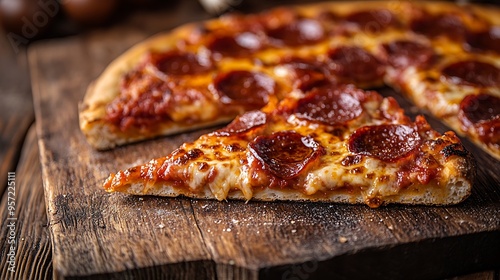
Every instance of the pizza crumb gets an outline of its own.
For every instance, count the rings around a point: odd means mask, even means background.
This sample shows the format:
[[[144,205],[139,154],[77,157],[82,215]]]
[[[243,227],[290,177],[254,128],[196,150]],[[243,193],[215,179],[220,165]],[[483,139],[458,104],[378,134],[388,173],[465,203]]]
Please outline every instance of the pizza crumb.
[[[342,237],[338,237],[340,238],[338,239],[340,243],[345,243],[349,240],[345,237],[341,236]]]

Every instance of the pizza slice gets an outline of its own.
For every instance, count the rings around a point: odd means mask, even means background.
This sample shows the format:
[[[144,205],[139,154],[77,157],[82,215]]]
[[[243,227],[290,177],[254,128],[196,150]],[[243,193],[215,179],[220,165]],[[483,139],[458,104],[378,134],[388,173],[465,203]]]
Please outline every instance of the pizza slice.
[[[494,157],[500,159],[500,55],[498,31],[500,22],[498,16],[494,16],[499,9],[479,9],[473,5],[469,11],[458,6],[445,11],[436,6],[431,5],[412,10],[413,15],[407,25],[414,34],[411,38],[388,41],[381,45],[379,50],[387,65],[386,83],[394,88],[398,88],[419,107],[427,110],[458,133],[466,137]]]
[[[107,192],[121,192],[136,195],[152,195],[174,197],[181,195],[191,198],[261,200],[323,201],[347,203],[364,203],[373,208],[390,203],[436,205],[446,205],[460,203],[470,194],[475,172],[474,160],[452,131],[442,135],[432,129],[423,116],[418,116],[415,121],[410,120],[392,97],[384,98],[374,91],[365,91],[352,86],[320,85],[303,96],[288,96],[278,104],[270,104],[262,109],[250,111],[238,117],[226,127],[205,135],[190,143],[186,143],[165,157],[154,159],[148,163],[111,174],[103,186]]]
[[[500,160],[500,64],[492,63],[493,60],[486,60],[482,55],[458,55],[453,58],[442,58],[433,63],[432,69],[423,71],[408,68],[404,74],[400,76],[399,88],[403,88],[402,92],[407,96],[419,107],[427,110],[458,133],[467,137],[494,157]]]
[[[229,122],[241,113],[251,110],[259,109],[277,99],[281,90],[280,86],[263,68],[244,61],[234,62],[230,66],[215,63],[212,57],[201,51],[184,50],[177,48],[168,49],[168,43],[182,37],[178,31],[170,36],[160,36],[134,48],[112,63],[103,74],[90,86],[80,107],[80,126],[88,141],[95,148],[101,150],[162,135],[168,135]],[[187,26],[181,29],[182,33],[190,31],[193,27]],[[167,47],[167,50],[156,50],[155,48]]]

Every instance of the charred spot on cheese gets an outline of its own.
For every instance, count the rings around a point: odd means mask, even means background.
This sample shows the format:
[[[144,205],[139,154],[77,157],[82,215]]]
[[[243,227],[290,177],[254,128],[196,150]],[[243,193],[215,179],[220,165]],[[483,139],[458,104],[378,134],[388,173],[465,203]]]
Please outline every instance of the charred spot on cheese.
[[[284,131],[280,132],[276,132],[270,135],[257,137],[254,141],[249,144],[249,148],[251,156],[255,157],[262,166],[262,170],[266,170],[276,177],[283,179],[291,179],[297,176],[310,164],[317,159],[324,153],[324,149],[313,139],[293,131]]]
[[[316,43],[324,39],[325,37],[325,31],[322,25],[318,21],[311,19],[297,19],[288,24],[285,24],[267,31],[267,35],[269,36],[272,43],[278,46],[300,46],[300,45]]]
[[[387,124],[383,125],[365,126],[358,129],[349,137],[348,148],[351,153],[373,157],[386,162],[393,162],[406,157],[418,148],[421,144],[421,139],[417,131],[410,126],[395,124]]]
[[[346,87],[339,89],[328,87],[315,88],[305,97],[299,100],[295,109],[294,113],[298,118],[323,123],[329,125],[340,125],[345,123],[360,116],[363,111],[363,109],[359,100],[356,95],[362,94],[362,90],[355,89],[351,87]]]
[[[210,166],[205,162],[201,162],[198,167],[198,170],[204,172],[208,170]]]
[[[229,144],[223,148],[229,152],[241,152],[245,151],[245,148],[240,145],[237,143],[231,143],[233,144]]]
[[[213,87],[219,97],[220,102],[223,104],[240,105],[249,110],[253,110],[258,109],[267,104],[270,95],[274,95],[276,86],[275,82],[272,78],[262,73],[239,70],[219,74],[214,80]]]
[[[341,78],[356,82],[373,82],[374,80],[381,79],[385,72],[385,66],[375,57],[367,51],[360,47],[356,46],[342,46],[331,50],[327,53],[331,63],[332,71]]]
[[[246,132],[254,128],[259,127],[263,125],[267,122],[267,115],[260,111],[249,111],[238,117],[225,127],[214,132],[213,134],[219,136],[229,136],[238,134]]]
[[[352,174],[360,174],[364,173],[365,168],[364,170],[364,168],[360,166],[361,167],[356,167],[352,169],[349,170],[349,173]]]
[[[446,158],[448,158],[452,156],[466,157],[468,156],[468,152],[463,145],[459,143],[454,143],[456,144],[451,144],[446,146],[441,150],[441,154]]]
[[[213,69],[213,65],[209,58],[193,53],[186,52],[182,52],[174,50],[174,51],[165,52],[161,53],[157,52],[153,52],[149,54],[149,62],[159,71],[167,75],[190,75],[203,74]]]
[[[173,163],[177,165],[184,165],[191,161],[199,158],[204,155],[203,151],[199,149],[194,149],[186,151],[181,149],[177,150],[174,154],[174,159]]]
[[[357,165],[358,164],[362,161],[363,157],[360,155],[349,155],[345,157],[341,162],[342,165],[345,166]]]
[[[473,60],[466,60],[453,63],[445,67],[441,72],[444,79],[454,84],[488,87],[496,87],[500,86],[500,68],[493,65],[491,63]]]

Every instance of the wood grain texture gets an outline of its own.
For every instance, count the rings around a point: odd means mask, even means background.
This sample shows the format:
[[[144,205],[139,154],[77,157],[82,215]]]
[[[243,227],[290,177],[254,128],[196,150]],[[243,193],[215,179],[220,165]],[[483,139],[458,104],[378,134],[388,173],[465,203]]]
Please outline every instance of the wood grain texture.
[[[87,86],[115,56],[154,31],[146,31],[127,25],[64,40],[41,43],[30,49],[29,58],[31,70],[49,224],[53,244],[54,278],[121,278],[236,279],[307,279],[323,277],[398,278],[438,278],[500,267],[500,199],[498,163],[467,142],[479,162],[479,173],[471,197],[460,205],[449,207],[421,207],[391,206],[373,210],[367,207],[320,203],[254,202],[229,202],[147,197],[142,198],[103,192],[101,185],[108,174],[169,152],[185,141],[194,139],[209,129],[140,143],[105,152],[97,152],[91,149],[78,129],[77,104],[82,98]],[[430,121],[441,131],[447,128],[435,120]]]
[[[0,258],[2,262],[0,274],[0,279],[50,279],[52,275],[51,255],[51,245],[49,237],[49,230],[47,226],[47,218],[45,210],[44,195],[42,183],[40,162],[35,127],[29,130],[29,132],[23,146],[23,150],[16,173],[16,178],[15,199],[16,203],[15,226],[15,272],[8,271],[7,260],[11,245],[7,237],[10,230],[5,226],[11,222],[7,220],[8,216],[7,211],[7,192],[3,195],[1,204],[0,215],[3,227],[0,230]]]
[[[5,41],[6,37],[0,30],[0,101],[0,135],[0,191],[3,195],[6,185],[8,172],[15,170],[17,162],[19,158],[21,147],[29,127],[34,121],[33,105],[32,100],[27,65],[26,50],[21,50],[16,54]]]

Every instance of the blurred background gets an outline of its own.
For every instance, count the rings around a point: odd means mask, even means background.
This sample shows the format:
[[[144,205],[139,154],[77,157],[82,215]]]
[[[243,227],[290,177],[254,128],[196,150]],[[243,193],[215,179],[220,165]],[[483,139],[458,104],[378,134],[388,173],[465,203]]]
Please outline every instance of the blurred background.
[[[188,9],[193,18],[185,18],[185,21],[202,19],[219,15],[228,12],[240,12],[245,13],[259,11],[274,6],[290,4],[319,2],[311,0],[175,0],[0,0],[0,24],[11,45],[23,47],[34,41],[42,39],[61,37],[78,34],[93,29],[115,25],[128,20],[138,14],[154,14]],[[478,0],[474,1],[459,0],[455,2],[465,3],[470,2],[480,3],[499,4],[499,0]]]

